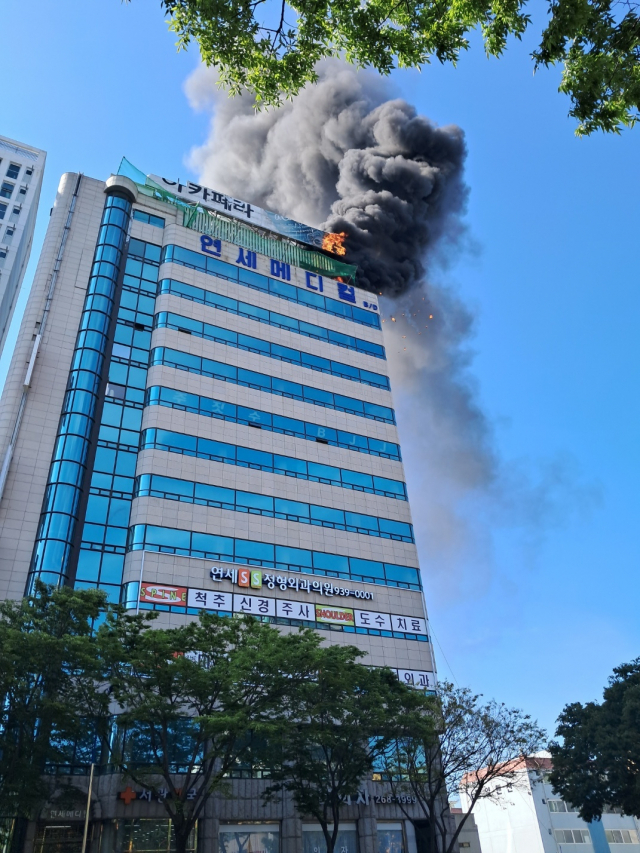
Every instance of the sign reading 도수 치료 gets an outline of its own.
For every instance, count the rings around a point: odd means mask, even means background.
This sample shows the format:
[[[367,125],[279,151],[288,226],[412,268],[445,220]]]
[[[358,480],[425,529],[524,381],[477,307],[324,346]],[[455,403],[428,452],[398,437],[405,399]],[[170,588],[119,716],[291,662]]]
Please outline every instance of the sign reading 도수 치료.
[[[315,609],[316,621],[325,623],[355,626],[355,618],[354,611],[350,609],[327,606],[316,605]]]

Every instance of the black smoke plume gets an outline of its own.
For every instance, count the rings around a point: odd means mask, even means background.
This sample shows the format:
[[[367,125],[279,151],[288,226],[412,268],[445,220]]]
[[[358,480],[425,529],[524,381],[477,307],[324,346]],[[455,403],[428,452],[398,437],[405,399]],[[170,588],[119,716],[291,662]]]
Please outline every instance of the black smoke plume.
[[[439,577],[445,596],[476,595],[487,587],[492,559],[492,530],[497,524],[537,529],[541,517],[547,526],[556,515],[557,493],[563,491],[562,465],[533,489],[513,464],[507,470],[494,450],[491,424],[482,410],[470,370],[474,317],[452,289],[441,282],[443,261],[466,241],[463,220],[467,195],[463,175],[465,144],[463,131],[457,126],[438,127],[403,100],[394,98],[386,83],[373,74],[357,72],[339,60],[321,64],[319,82],[277,109],[255,113],[251,97],[232,98],[217,88],[215,73],[200,67],[188,80],[186,90],[193,107],[214,112],[208,140],[190,154],[201,183],[313,226],[346,233],[347,260],[358,265],[358,284],[384,296],[385,338],[404,453],[411,461],[407,473],[418,542],[431,589]]]
[[[215,100],[216,120],[209,143],[194,156],[204,181],[212,187],[223,187],[241,197],[249,196],[253,202],[336,233],[346,232],[346,260],[358,266],[358,286],[393,297],[406,292],[423,280],[428,256],[444,240],[457,236],[467,193],[462,176],[465,153],[464,134],[457,126],[438,127],[403,100],[391,98],[383,82],[333,62],[322,65],[320,82],[280,109],[255,115],[250,98]],[[209,72],[198,72],[190,81],[189,92],[196,103],[211,96],[212,79]]]

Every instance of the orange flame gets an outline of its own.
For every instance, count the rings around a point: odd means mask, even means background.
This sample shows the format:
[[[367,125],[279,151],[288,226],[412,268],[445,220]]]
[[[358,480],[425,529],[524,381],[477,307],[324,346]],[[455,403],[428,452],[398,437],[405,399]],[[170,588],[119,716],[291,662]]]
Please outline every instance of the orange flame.
[[[346,232],[341,232],[336,234],[325,234],[322,243],[322,247],[323,249],[339,256],[342,256],[346,254],[346,249],[344,246],[344,241],[347,235]]]

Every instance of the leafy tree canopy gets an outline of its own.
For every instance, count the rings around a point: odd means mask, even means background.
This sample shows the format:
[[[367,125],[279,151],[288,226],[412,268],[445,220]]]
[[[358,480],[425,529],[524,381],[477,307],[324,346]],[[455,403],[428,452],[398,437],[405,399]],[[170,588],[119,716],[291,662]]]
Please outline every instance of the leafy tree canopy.
[[[602,703],[574,703],[566,706],[558,720],[559,724],[556,733],[564,742],[554,742],[551,747],[553,766],[551,781],[554,788],[563,798],[578,808],[581,816],[588,821],[600,817],[606,806],[618,807],[626,814],[640,817],[640,657],[615,669],[605,690]]]
[[[318,647],[308,659],[309,678],[296,680],[274,711],[272,719],[259,729],[264,735],[263,757],[272,781],[264,796],[267,801],[274,799],[284,790],[291,795],[300,813],[314,817],[322,827],[328,853],[335,851],[340,825],[341,811],[349,798],[356,798],[364,780],[371,777],[376,761],[385,751],[391,740],[405,732],[407,721],[417,715],[424,715],[428,727],[433,705],[429,697],[401,683],[391,670],[369,668],[357,662],[363,653],[351,646]]]
[[[29,818],[50,792],[42,773],[46,765],[66,761],[64,744],[77,738],[83,732],[86,695],[92,694],[99,671],[91,632],[94,621],[105,608],[105,594],[96,590],[73,590],[66,587],[54,590],[39,584],[35,594],[19,601],[6,600],[0,603],[0,787],[1,814]]]
[[[546,738],[544,731],[525,713],[494,701],[482,702],[482,697],[448,682],[442,682],[438,689],[432,720],[414,714],[408,722],[408,735],[396,740],[384,756],[385,775],[396,795],[409,794],[415,797],[423,817],[428,822],[430,835],[429,844],[434,853],[452,853],[456,850],[460,832],[478,799],[505,802],[504,790],[516,787],[524,781],[523,760],[540,750]],[[448,811],[448,799],[460,793],[466,811],[456,829]],[[413,820],[413,814],[400,805],[407,817]]]
[[[178,48],[186,48],[192,40],[198,43],[203,62],[218,69],[221,83],[236,95],[245,89],[254,94],[258,105],[275,105],[297,93],[307,83],[316,79],[316,63],[323,58],[341,56],[358,67],[370,67],[385,75],[395,68],[418,68],[434,60],[456,63],[462,51],[469,48],[469,34],[477,28],[481,30],[487,56],[501,56],[511,35],[519,39],[531,22],[524,0],[368,0],[236,0],[160,0],[170,19],[170,27],[178,36]],[[585,136],[596,130],[620,132],[621,127],[635,124],[640,104],[640,22],[637,3],[627,0],[550,0],[548,21],[533,56],[535,68],[561,63],[564,69],[560,90],[571,97],[570,115],[579,121],[577,133]]]
[[[252,730],[269,720],[299,680],[309,677],[308,660],[312,657],[321,639],[310,629],[284,635],[274,628],[251,617],[231,619],[203,611],[198,619],[174,628],[150,629],[145,614],[127,615],[119,609],[98,631],[97,644],[105,669],[105,681],[117,715],[120,736],[112,739],[106,726],[103,739],[111,752],[111,760],[120,766],[125,776],[148,789],[161,801],[172,822],[177,853],[184,853],[191,833],[210,795],[227,787],[229,773],[249,758]]]

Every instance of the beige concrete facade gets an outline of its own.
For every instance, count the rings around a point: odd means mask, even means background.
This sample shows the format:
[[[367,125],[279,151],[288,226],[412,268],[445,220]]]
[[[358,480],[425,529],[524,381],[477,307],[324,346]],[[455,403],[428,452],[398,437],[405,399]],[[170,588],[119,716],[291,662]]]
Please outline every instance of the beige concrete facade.
[[[23,595],[33,554],[53,452],[106,199],[104,182],[68,173],[61,182],[0,405],[0,454],[10,464],[0,507],[0,597],[17,598]],[[110,582],[110,595],[121,583],[131,607],[147,607],[149,599],[140,600],[139,581],[146,588],[164,586],[296,602],[316,606],[382,614],[385,619],[415,619],[420,629],[386,630],[363,627],[347,631],[336,625],[317,625],[326,643],[358,645],[370,665],[392,667],[402,679],[433,689],[435,668],[422,591],[416,584],[391,585],[266,565],[250,567],[298,584],[300,580],[329,582],[359,596],[334,594],[289,587],[243,589],[230,579],[213,579],[213,566],[232,571],[243,567],[243,563],[172,553],[152,547],[142,550],[96,545],[86,532],[90,524],[81,501],[72,548],[91,555],[114,554],[123,561],[122,578]],[[208,534],[416,570],[420,568],[414,542],[336,528],[156,496],[138,496],[131,503],[128,525]],[[135,476],[154,475],[411,524],[409,501],[340,486],[149,447],[137,453]],[[404,469],[401,461],[161,405],[137,404],[142,430],[161,429],[404,483]],[[386,442],[399,443],[396,425],[156,363],[147,370],[146,388],[160,386]],[[171,329],[149,327],[150,349],[164,347],[373,404],[393,407],[391,391]],[[165,311],[385,376],[386,360],[166,293],[155,299],[154,314]],[[157,280],[169,278],[304,322],[382,345],[383,331],[175,263],[161,263]],[[233,797],[211,803],[200,827],[200,844],[206,852],[216,853],[219,826],[236,821],[278,822],[282,853],[302,851],[303,822],[288,803],[266,810],[258,802],[261,780],[233,780]],[[164,228],[132,218],[127,239],[157,246],[175,245],[201,254],[201,234],[182,225],[182,210],[138,192],[129,181],[136,199],[133,209],[164,219]],[[365,802],[347,808],[344,819],[356,825],[360,853],[378,853],[377,822],[401,821],[406,853],[415,853],[415,838],[399,808],[379,802],[381,783],[370,782]],[[94,792],[94,852],[108,823],[126,817],[160,818],[162,806],[138,802],[126,807],[118,798],[119,776],[100,777]],[[116,399],[106,386],[109,363],[105,365],[92,448],[107,446],[100,413]],[[158,598],[159,625],[176,625],[197,616],[197,609],[174,605],[169,612]],[[121,269],[106,358],[113,366],[116,350],[111,351],[123,285]],[[38,335],[42,335],[29,388],[23,383]],[[92,478],[92,450],[82,498],[99,493]],[[238,245],[222,242],[222,259],[236,265]],[[305,289],[305,271],[291,268],[291,285]],[[256,270],[269,276],[269,258],[258,254]],[[295,622],[273,618],[283,631],[295,630]],[[356,290],[358,304],[374,297]],[[338,285],[327,280],[326,292],[334,293]],[[82,580],[80,587],[102,584]],[[44,311],[53,285],[49,312]]]

